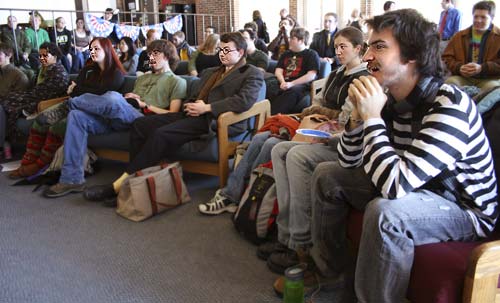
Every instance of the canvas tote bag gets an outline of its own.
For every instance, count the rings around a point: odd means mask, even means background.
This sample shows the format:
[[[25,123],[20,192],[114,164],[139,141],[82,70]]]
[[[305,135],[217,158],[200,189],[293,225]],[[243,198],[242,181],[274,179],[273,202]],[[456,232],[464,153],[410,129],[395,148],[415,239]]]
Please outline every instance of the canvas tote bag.
[[[190,201],[190,197],[185,184],[182,178],[182,169],[179,162],[168,164],[163,164],[159,166],[154,166],[138,171],[134,174],[127,177],[124,181],[120,189],[117,200],[117,213],[126,218],[137,222],[142,221],[157,214]]]

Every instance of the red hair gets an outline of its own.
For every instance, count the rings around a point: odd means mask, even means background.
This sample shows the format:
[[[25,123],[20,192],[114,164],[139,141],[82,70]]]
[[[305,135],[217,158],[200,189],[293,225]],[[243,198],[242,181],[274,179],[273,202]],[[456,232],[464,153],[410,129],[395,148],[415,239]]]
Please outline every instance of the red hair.
[[[93,41],[97,41],[100,45],[105,54],[104,65],[104,70],[100,71],[100,77],[102,81],[112,82],[115,70],[119,70],[124,76],[126,73],[115,51],[111,42],[108,38],[104,37],[94,37],[89,45],[92,45]],[[94,63],[99,70],[97,63]]]

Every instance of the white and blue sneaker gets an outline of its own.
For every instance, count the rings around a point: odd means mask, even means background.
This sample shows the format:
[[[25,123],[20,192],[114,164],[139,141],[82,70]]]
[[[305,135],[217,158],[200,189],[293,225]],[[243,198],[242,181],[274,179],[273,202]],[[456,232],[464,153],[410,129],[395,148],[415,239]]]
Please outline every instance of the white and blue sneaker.
[[[213,198],[207,203],[199,204],[198,207],[200,213],[207,215],[216,215],[220,214],[224,212],[235,213],[237,209],[237,205],[228,199],[222,196],[219,188],[216,192]]]

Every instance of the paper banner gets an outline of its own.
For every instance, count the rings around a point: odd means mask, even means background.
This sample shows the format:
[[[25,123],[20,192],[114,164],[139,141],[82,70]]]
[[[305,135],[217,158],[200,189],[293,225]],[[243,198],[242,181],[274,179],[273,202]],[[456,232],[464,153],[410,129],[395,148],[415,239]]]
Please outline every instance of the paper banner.
[[[115,31],[118,39],[120,39],[124,36],[130,37],[134,42],[138,37],[140,32],[140,28],[136,26],[126,25],[116,25],[115,27]]]
[[[176,32],[181,30],[183,25],[182,17],[181,15],[177,15],[177,16],[171,18],[164,22],[163,23],[164,26],[168,33],[173,34]]]
[[[153,29],[154,29],[161,35],[164,29],[163,26],[163,24],[156,24],[152,25],[145,25],[140,28],[144,37],[146,37],[148,30]]]
[[[85,13],[85,19],[86,25],[89,30],[94,37],[107,37],[112,33],[115,24],[96,16],[89,13]]]

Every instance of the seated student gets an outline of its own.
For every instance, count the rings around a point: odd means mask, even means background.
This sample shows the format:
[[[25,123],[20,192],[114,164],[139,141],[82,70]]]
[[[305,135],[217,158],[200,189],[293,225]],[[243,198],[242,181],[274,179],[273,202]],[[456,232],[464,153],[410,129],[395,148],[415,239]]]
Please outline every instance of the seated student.
[[[149,63],[149,56],[147,52],[148,51],[142,51],[140,55],[139,56],[136,74],[138,76],[140,76],[146,73],[150,73],[151,69]],[[159,40],[161,37],[161,35],[157,30],[153,29],[149,29],[146,34],[146,48],[151,43],[156,40]]]
[[[128,93],[123,96],[116,92],[108,92],[101,96],[87,94],[68,100],[69,111],[64,149],[64,159],[59,182],[45,191],[44,196],[50,198],[59,197],[70,193],[83,191],[84,179],[84,173],[83,164],[87,146],[86,141],[88,134],[101,134],[128,129],[135,120],[144,115],[134,108],[140,108],[145,115],[152,113],[156,114],[177,113],[181,106],[181,99],[185,97],[186,91],[186,84],[185,80],[173,74],[171,68],[175,68],[178,62],[178,57],[175,47],[171,42],[164,40],[155,40],[148,45],[149,61],[153,73],[143,75],[136,80],[133,92]],[[162,116],[160,115],[151,115],[147,117]]]
[[[261,51],[268,56],[268,49],[266,44],[263,39],[259,38],[257,35],[257,24],[254,22],[248,22],[247,24],[246,22],[243,28],[246,30],[252,30],[255,34],[254,44],[257,49]]]
[[[188,61],[191,57],[191,56],[194,51],[194,50],[188,43],[185,39],[185,35],[183,31],[178,31],[173,34],[172,39],[173,44],[175,45],[179,56],[180,60],[184,61]]]
[[[271,42],[268,46],[268,50],[272,52],[271,59],[278,60],[285,51],[289,49],[290,31],[295,28],[295,22],[291,18],[287,17],[287,18],[281,20],[279,24],[279,31],[277,35]]]
[[[28,79],[25,73],[15,66],[12,62],[14,51],[12,47],[5,43],[0,43],[0,83],[3,83],[0,86],[0,99],[4,98],[11,92],[15,92],[24,91],[28,89],[30,84]]]
[[[7,18],[7,26],[2,28],[0,34],[0,41],[6,44],[11,47],[14,52],[12,58],[16,66],[26,66],[28,63],[28,57],[31,51],[32,47],[25,33],[22,29],[18,28],[18,24],[17,17],[13,15],[9,15]]]
[[[72,62],[72,47],[73,41],[72,32],[67,29],[65,25],[65,20],[62,16],[55,19],[56,22],[55,31],[50,31],[49,36],[51,41],[57,44],[63,55],[62,59],[62,63],[65,67],[69,74],[71,70]]]
[[[331,66],[332,70],[336,69],[339,65],[338,60],[335,55],[336,50],[334,49],[333,38],[338,30],[337,24],[338,22],[338,15],[332,12],[330,12],[325,14],[323,24],[324,28],[321,32],[314,33],[312,41],[310,48],[316,51],[319,56],[321,61],[328,62]]]
[[[138,64],[139,55],[136,52],[135,45],[133,41],[130,37],[125,36],[120,39],[118,44],[121,54],[119,58],[121,63],[123,67],[129,76],[130,75],[135,76]]]
[[[29,62],[31,69],[38,71],[40,63],[39,56],[39,50],[42,44],[51,42],[48,33],[45,29],[40,27],[43,22],[43,18],[38,11],[34,11],[34,13],[30,12],[30,18],[29,22],[32,28],[26,28],[25,31],[26,36],[28,39],[31,46],[31,52],[28,58]]]
[[[280,89],[277,95],[270,98],[271,104],[271,115],[280,113],[285,114],[301,112],[308,104],[302,103],[304,95],[309,91],[309,83],[315,79],[319,70],[320,62],[318,54],[313,50],[307,49],[306,46],[310,34],[303,28],[297,27],[292,30],[290,34],[290,49],[281,55],[276,67],[275,74],[280,85]]]
[[[26,91],[29,87],[29,81],[25,73],[15,66],[11,61],[14,51],[7,43],[0,43],[0,84],[0,100],[7,96],[9,93],[14,92]],[[3,108],[0,104],[0,149],[4,151],[4,155],[6,159],[11,158],[11,154],[8,148],[8,144],[4,145],[5,141],[6,125],[6,116]]]
[[[473,101],[453,85],[443,84],[443,70],[439,52],[439,34],[435,25],[413,9],[404,9],[385,13],[367,21],[370,28],[369,47],[364,57],[372,76],[355,79],[349,88],[349,96],[354,106],[349,123],[341,137],[338,149],[339,162],[322,162],[315,170],[313,177],[313,196],[312,215],[313,247],[311,251],[320,282],[324,278],[348,281],[350,265],[345,231],[346,217],[351,207],[364,211],[363,227],[355,270],[354,288],[358,302],[404,302],[413,263],[415,246],[444,241],[476,241],[492,232],[498,215],[497,186],[490,147],[483,128],[481,118]],[[284,278],[275,283],[275,290],[282,291]]]
[[[338,51],[341,55],[344,66],[337,71],[331,73],[325,85],[311,107],[304,109],[301,115],[303,117],[320,114],[324,117],[328,116],[329,118],[337,116],[347,96],[348,83],[354,78],[367,73],[366,68],[366,64],[361,64],[360,54],[363,44],[363,37],[360,31],[353,29],[346,29],[342,31],[342,36],[338,35],[338,42],[339,46]],[[275,145],[285,140],[285,139],[273,136],[267,131],[258,134],[252,139],[248,148],[239,164],[229,177],[227,184],[224,188],[218,190],[210,201],[199,205],[199,211],[204,214],[211,215],[215,215],[225,212],[235,212],[245,189],[245,185],[249,178],[252,170],[259,165],[267,162],[271,160],[271,151]],[[258,250],[270,250],[270,248],[263,247]],[[290,143],[293,144],[301,144],[297,142],[287,142],[282,144]],[[267,257],[272,251],[266,253]]]
[[[188,71],[190,75],[195,76],[200,75],[203,70],[212,67],[221,66],[221,61],[218,52],[220,40],[220,36],[217,34],[210,34],[205,40],[192,54],[188,64]]]
[[[66,103],[61,103],[51,107],[40,113],[30,129],[29,135],[26,146],[26,151],[21,161],[20,167],[10,173],[9,177],[13,179],[30,176],[36,173],[41,169],[50,164],[57,150],[63,143],[66,128],[68,108]],[[76,97],[88,93],[98,95],[102,95],[108,91],[116,91],[121,87],[124,81],[124,71],[114,51],[111,43],[108,38],[95,38],[91,41],[90,52],[92,63],[85,66],[80,72],[75,82],[72,82],[67,89],[67,94],[72,97]]]
[[[309,249],[312,245],[311,234],[311,180],[314,169],[320,162],[337,160],[336,146],[337,140],[333,139],[327,146],[321,141],[316,144],[292,141],[280,143],[274,147],[271,154],[273,163],[273,171],[275,178],[279,209],[280,211],[277,218],[278,238],[276,243],[265,243],[259,247],[257,255],[261,258],[267,260],[268,267],[274,272],[282,274],[286,268],[307,260]],[[366,68],[366,63],[362,63],[361,57],[364,52],[364,40],[363,33],[358,29],[350,26],[338,31],[333,39],[337,57],[342,65],[335,71],[331,73],[322,91],[323,106],[334,109],[339,113],[348,95],[349,84],[355,79],[369,74]]]
[[[34,113],[40,101],[63,96],[66,95],[66,90],[69,83],[69,76],[65,69],[60,63],[60,59],[63,55],[55,43],[44,43],[40,46],[39,53],[40,62],[42,66],[37,77],[35,86],[29,90],[9,93],[0,100],[0,104],[4,109],[7,115],[7,124],[6,128],[9,133],[7,137],[14,138],[16,133],[16,120],[25,112],[30,113]]]
[[[473,6],[473,13],[474,21],[472,26],[455,34],[449,42],[443,53],[442,58],[448,69],[453,74],[445,82],[459,86],[476,86],[482,90],[486,90],[500,85],[500,29],[491,22],[495,16],[495,3],[492,1],[480,1]]]
[[[251,30],[244,29],[246,30],[240,30],[247,44],[247,55],[246,59],[247,63],[255,66],[261,70],[264,74],[266,72],[268,65],[269,59],[268,55],[257,49],[254,43],[255,39],[255,33]]]
[[[170,113],[143,117],[135,121],[131,130],[130,143],[130,162],[124,174],[112,184],[92,187],[85,190],[84,197],[90,200],[102,200],[116,196],[124,179],[130,174],[138,170],[158,164],[163,159],[172,160],[172,154],[185,143],[198,139],[212,132],[210,124],[221,114],[230,111],[238,113],[248,110],[257,100],[258,93],[263,84],[263,75],[256,67],[246,64],[245,58],[246,48],[246,42],[239,32],[224,33],[221,38],[221,48],[219,55],[223,65],[219,67],[207,69],[201,76],[201,80],[191,94],[192,102],[187,103],[182,113]],[[245,121],[234,125],[229,129],[230,133],[237,133],[240,128],[247,126]]]

